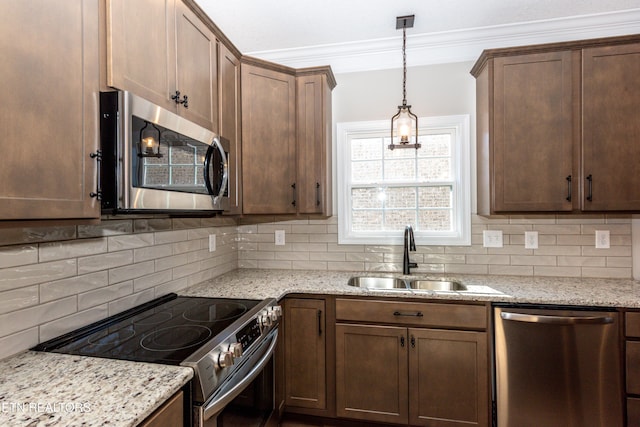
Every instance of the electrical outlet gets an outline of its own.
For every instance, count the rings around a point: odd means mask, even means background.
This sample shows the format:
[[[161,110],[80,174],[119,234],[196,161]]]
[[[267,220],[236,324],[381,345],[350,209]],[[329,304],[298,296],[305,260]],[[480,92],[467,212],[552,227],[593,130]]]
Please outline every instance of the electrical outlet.
[[[503,247],[503,235],[502,230],[483,230],[483,247],[499,248]]]
[[[610,248],[610,231],[608,230],[596,230],[595,233],[595,247],[599,249],[605,249]]]
[[[213,252],[216,251],[216,236],[215,234],[211,234],[210,236],[209,234],[209,252]]]
[[[285,245],[285,230],[275,230],[275,245]]]
[[[528,249],[537,249],[538,247],[538,232],[536,231],[526,231],[525,234],[525,248]]]

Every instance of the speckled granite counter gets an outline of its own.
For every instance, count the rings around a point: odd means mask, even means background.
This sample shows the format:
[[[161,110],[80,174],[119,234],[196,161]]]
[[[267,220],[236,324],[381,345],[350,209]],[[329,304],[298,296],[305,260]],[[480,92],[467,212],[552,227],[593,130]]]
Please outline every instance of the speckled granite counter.
[[[30,351],[0,362],[0,426],[87,426],[136,426],[192,378],[193,372],[190,368],[125,361]]]
[[[260,298],[273,297],[277,299],[292,293],[406,297],[426,299],[447,299],[451,300],[549,304],[561,304],[589,306],[640,308],[640,282],[632,280],[507,276],[445,275],[415,275],[407,276],[370,272],[362,273],[348,272],[273,270],[240,269],[179,292],[184,295],[215,297]],[[356,275],[373,276],[390,276],[416,279],[421,278],[455,280],[460,282],[468,287],[468,291],[461,292],[425,291],[392,291],[369,290],[347,286],[348,278]]]

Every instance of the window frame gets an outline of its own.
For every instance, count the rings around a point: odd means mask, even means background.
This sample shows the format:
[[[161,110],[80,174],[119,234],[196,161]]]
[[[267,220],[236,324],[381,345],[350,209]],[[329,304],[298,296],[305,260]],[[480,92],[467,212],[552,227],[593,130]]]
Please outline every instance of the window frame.
[[[453,115],[449,116],[419,117],[419,134],[432,133],[438,130],[453,129],[454,137],[452,141],[453,180],[442,183],[453,182],[452,206],[454,231],[425,231],[415,230],[415,241],[419,245],[456,246],[471,246],[471,214],[470,115]],[[352,184],[351,179],[351,140],[355,138],[376,137],[388,137],[390,121],[386,120],[372,121],[344,122],[337,124],[337,161],[338,165],[337,176],[338,204],[338,244],[364,244],[371,245],[403,243],[403,234],[397,231],[377,231],[357,232],[352,230],[351,217],[352,206],[350,197],[352,187],[364,187],[377,184]],[[391,187],[402,183],[390,182],[384,185]]]

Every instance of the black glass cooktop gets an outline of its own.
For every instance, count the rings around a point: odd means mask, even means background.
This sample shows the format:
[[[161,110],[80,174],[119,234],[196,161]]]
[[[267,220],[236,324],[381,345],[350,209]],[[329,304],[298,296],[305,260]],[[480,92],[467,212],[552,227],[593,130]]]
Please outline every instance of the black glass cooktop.
[[[191,297],[184,297],[170,294],[140,306],[38,345],[33,350],[157,363],[172,364],[179,364],[206,342],[214,337],[246,312],[259,303],[261,300],[249,300]]]

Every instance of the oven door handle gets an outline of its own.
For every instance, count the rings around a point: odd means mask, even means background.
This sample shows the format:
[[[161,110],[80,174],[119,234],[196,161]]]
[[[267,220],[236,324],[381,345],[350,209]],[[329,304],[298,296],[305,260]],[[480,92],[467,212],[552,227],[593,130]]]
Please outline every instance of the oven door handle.
[[[229,403],[243,391],[247,385],[257,377],[266,365],[273,354],[277,343],[278,331],[276,328],[272,333],[270,340],[269,346],[267,350],[251,370],[235,385],[230,389],[219,396],[215,396],[207,406],[203,410],[203,419],[206,420],[218,415],[225,407]],[[251,358],[245,362],[246,363],[251,362]],[[265,342],[263,346],[268,345]]]

